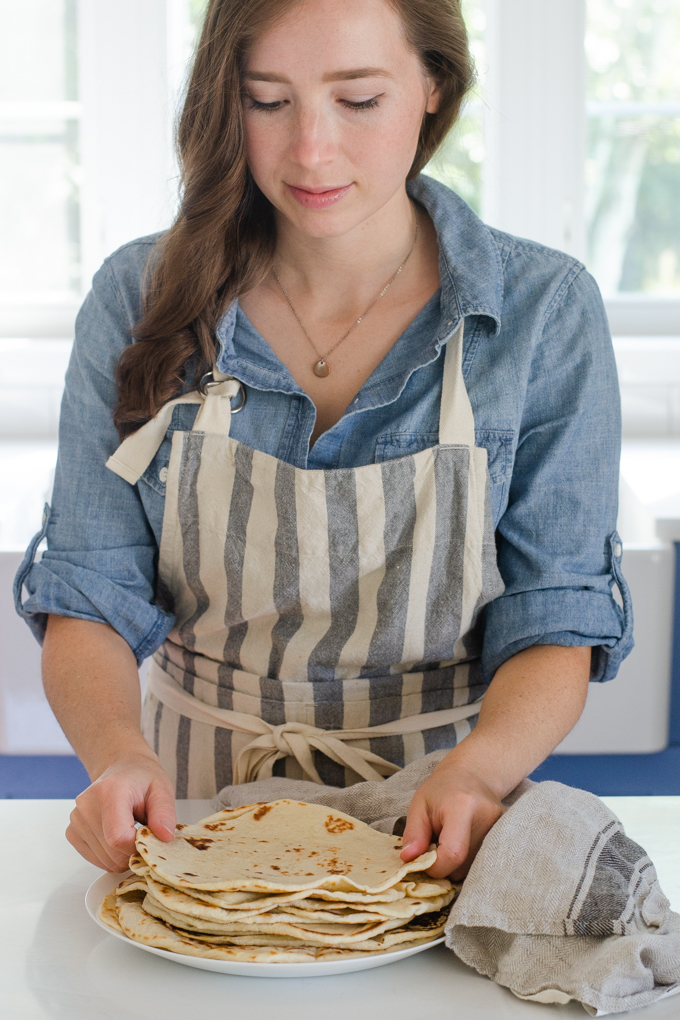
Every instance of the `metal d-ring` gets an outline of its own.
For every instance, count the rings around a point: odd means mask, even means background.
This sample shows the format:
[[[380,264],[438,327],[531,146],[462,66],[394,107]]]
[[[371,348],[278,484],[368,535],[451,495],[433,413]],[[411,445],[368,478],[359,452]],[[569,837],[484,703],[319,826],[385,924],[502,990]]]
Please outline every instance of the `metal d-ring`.
[[[208,371],[201,379],[199,385],[199,389],[203,396],[207,396],[209,390],[227,380],[222,380],[216,381],[212,371]],[[237,381],[239,386],[239,392],[241,399],[237,407],[231,407],[231,413],[235,414],[242,410],[246,403],[246,392],[245,388],[241,382],[230,377],[233,381]]]

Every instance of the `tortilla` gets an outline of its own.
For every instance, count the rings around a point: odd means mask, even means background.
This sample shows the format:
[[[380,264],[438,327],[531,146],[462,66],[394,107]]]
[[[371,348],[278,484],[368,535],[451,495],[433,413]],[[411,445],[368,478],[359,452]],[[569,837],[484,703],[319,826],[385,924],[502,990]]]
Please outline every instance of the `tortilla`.
[[[149,876],[145,880],[147,890],[152,901],[173,914],[185,915],[193,919],[193,925],[202,920],[219,924],[237,921],[245,923],[271,923],[275,919],[294,922],[297,917],[310,920],[344,923],[363,923],[383,918],[401,918],[407,920],[418,915],[443,908],[453,900],[456,891],[452,889],[439,896],[427,899],[409,897],[390,903],[347,904],[340,901],[331,902],[309,897],[290,903],[290,896],[280,896],[280,902],[276,902],[276,897],[262,897],[267,905],[252,910],[240,909],[227,909],[195,899],[185,892],[158,882]],[[133,888],[140,888],[140,884],[135,883]],[[292,894],[301,898],[303,893]]]
[[[443,933],[447,918],[446,914],[431,915],[437,920],[426,919],[428,923],[420,928],[408,926],[402,926],[364,940],[351,943],[336,943],[334,948],[350,948],[357,952],[373,952],[416,941],[430,941]],[[293,947],[297,945],[307,948],[313,947],[315,943],[265,932],[250,936],[224,936],[203,934],[175,929],[180,933],[197,940],[212,944],[276,945]]]
[[[191,918],[167,910],[147,895],[142,904],[145,912],[169,924],[190,931],[195,930],[205,934],[215,934],[227,936],[270,933],[327,945],[338,943],[348,944],[381,934],[393,927],[398,927],[402,925],[401,919],[376,920],[372,919],[367,922],[345,924],[302,921],[296,918],[289,920],[281,919],[276,915],[263,915],[266,920],[257,923],[237,922],[223,924],[206,921],[195,921]]]
[[[180,934],[149,915],[143,910],[140,901],[126,896],[118,896],[117,901],[117,913],[122,930],[131,940],[144,944],[186,955],[213,959],[260,963],[265,962],[312,962],[317,958],[314,950],[287,947],[225,946],[205,943]]]
[[[181,954],[215,959],[261,963],[300,963],[352,957],[364,957],[373,953],[396,951],[431,940],[435,937],[430,929],[426,934],[418,933],[407,941],[396,941],[390,946],[376,945],[370,949],[360,950],[337,947],[330,948],[287,944],[281,937],[271,936],[259,946],[257,942],[243,945],[236,941],[230,945],[208,943],[177,931],[144,913],[140,902],[130,897],[119,897],[118,908],[123,933],[131,940]]]
[[[359,820],[321,805],[282,800],[257,806],[220,812],[197,824],[181,830],[172,843],[163,843],[146,827],[139,829],[136,840],[137,849],[155,877],[175,887],[226,892],[286,893],[316,888],[378,893],[391,888],[411,873],[425,870],[437,861],[434,848],[409,863],[400,860],[401,839],[375,830]]]
[[[116,900],[116,893],[115,891],[106,895],[102,902],[97,913],[98,919],[113,930],[119,933],[124,933],[119,923]]]

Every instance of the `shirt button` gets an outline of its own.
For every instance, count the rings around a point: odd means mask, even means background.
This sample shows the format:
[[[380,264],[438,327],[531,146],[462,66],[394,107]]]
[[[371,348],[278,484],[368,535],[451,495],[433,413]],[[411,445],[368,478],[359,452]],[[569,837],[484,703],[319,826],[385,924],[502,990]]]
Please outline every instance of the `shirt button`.
[[[161,483],[165,484],[167,480],[168,474],[168,466],[163,466],[160,470],[158,476]]]
[[[614,556],[617,558],[621,557],[622,553],[622,546],[619,542],[615,543],[613,550],[614,554]]]

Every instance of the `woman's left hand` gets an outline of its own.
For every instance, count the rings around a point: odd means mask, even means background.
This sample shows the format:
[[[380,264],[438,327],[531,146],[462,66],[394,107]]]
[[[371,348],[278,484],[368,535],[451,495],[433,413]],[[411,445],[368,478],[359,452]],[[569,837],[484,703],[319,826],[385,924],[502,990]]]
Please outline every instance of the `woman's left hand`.
[[[504,812],[502,800],[545,759],[576,723],[584,707],[590,674],[591,648],[538,645],[526,649],[507,660],[497,671],[484,697],[477,725],[437,766],[413,796],[403,837],[402,859],[408,862],[426,851],[432,842],[438,842],[438,859],[428,872],[434,878],[450,877],[457,881],[465,877],[487,833]]]
[[[456,882],[465,877],[485,836],[505,810],[499,798],[477,773],[455,762],[455,755],[451,754],[441,762],[417,791],[411,803],[403,836],[402,860],[409,861],[426,852],[433,842],[438,843],[437,861],[427,872],[434,878],[449,877]]]

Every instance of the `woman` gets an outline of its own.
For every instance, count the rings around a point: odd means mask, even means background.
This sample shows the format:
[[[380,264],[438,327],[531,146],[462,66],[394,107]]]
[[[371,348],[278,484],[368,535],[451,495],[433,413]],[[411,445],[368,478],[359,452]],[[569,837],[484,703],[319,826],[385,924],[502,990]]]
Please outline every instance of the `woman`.
[[[74,809],[67,837],[86,859],[111,870],[125,869],[137,819],[168,841],[175,829],[174,796],[208,797],[230,782],[283,773],[336,785],[388,775],[428,751],[451,749],[414,797],[404,835],[405,860],[439,842],[435,876],[463,875],[508,794],[566,735],[582,712],[588,681],[612,678],[632,641],[615,524],[619,433],[617,382],[605,315],[594,281],[571,257],[487,228],[453,192],[418,174],[453,124],[472,76],[458,0],[211,0],[179,131],[185,190],[178,220],[165,235],[133,241],[107,259],[80,314],[62,412],[59,463],[44,558],[31,567],[36,539],[16,582],[30,593],[22,611],[44,643],[44,682],[50,703],[93,780]],[[153,653],[149,687],[140,723],[137,664]],[[623,587],[625,614],[611,598],[612,584]]]

